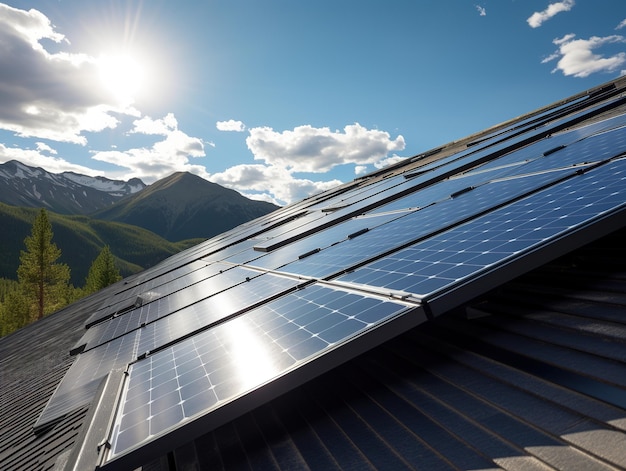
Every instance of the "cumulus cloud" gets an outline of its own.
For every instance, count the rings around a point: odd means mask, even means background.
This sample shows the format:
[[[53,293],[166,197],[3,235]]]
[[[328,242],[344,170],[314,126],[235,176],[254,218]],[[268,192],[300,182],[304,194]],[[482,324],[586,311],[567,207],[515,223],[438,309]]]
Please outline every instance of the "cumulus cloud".
[[[190,136],[178,129],[177,121],[174,115],[170,113],[163,118],[154,120],[148,116],[134,122],[134,127],[131,133],[139,133],[147,135],[160,135],[165,137],[148,147],[133,148],[125,151],[116,150],[95,152],[91,157],[95,160],[106,162],[129,170],[119,172],[125,179],[137,177],[149,183],[178,171],[187,171],[208,179],[209,175],[203,165],[191,164],[190,158],[205,157],[204,144],[201,139]]]
[[[613,35],[605,37],[598,37],[594,36],[588,39],[576,39],[574,34],[568,34],[561,38],[557,38],[552,42],[558,46],[558,51],[544,59],[541,63],[546,63],[554,60],[559,59],[556,66],[552,72],[561,71],[564,75],[584,78],[594,73],[601,72],[613,72],[619,69],[626,61],[626,53],[622,52],[606,57],[592,52],[604,45],[618,43],[626,43],[626,39],[622,36],[618,35]]]
[[[32,167],[41,167],[52,173],[60,173],[70,171],[91,176],[95,176],[99,173],[92,169],[79,165],[73,164],[63,159],[46,155],[41,152],[47,152],[51,154],[56,154],[56,152],[44,143],[37,143],[37,150],[7,147],[0,142],[0,163],[4,163],[12,160],[16,160]]]
[[[382,160],[374,164],[377,169],[380,169],[385,167],[391,165],[398,163],[404,160],[406,160],[406,157],[396,156],[398,155],[394,155],[390,157]]]
[[[62,48],[67,42],[66,38],[54,29],[49,19],[42,13],[34,9],[27,11],[0,4],[0,104],[0,128],[24,137],[35,137],[84,145],[88,142],[82,133],[86,131],[96,132],[117,126],[118,121],[111,112],[139,115],[129,102],[123,102],[103,87],[93,87],[99,79],[98,60],[83,54],[74,54],[63,52],[49,53],[44,46],[45,41],[52,41]]]
[[[36,147],[39,152],[44,152],[55,155],[57,154],[57,151],[46,144],[41,142],[36,142]]]
[[[168,135],[173,131],[178,129],[178,123],[173,113],[168,113],[165,117],[155,120],[148,116],[146,116],[133,122],[134,127],[129,133],[137,133],[149,135]]]
[[[622,28],[626,27],[626,19],[625,19],[621,21],[615,29],[618,30],[622,29]]]
[[[475,5],[475,7],[481,17],[487,15],[486,8],[482,6],[478,5]]]
[[[335,187],[341,184],[340,180],[316,181],[295,178],[291,173],[284,168],[259,164],[252,165],[239,165],[232,167],[221,173],[213,174],[209,180],[226,187],[232,188],[252,198],[265,200],[278,204],[290,203]]]
[[[547,21],[559,13],[564,12],[570,11],[575,4],[575,0],[565,0],[553,3],[548,5],[546,9],[540,12],[534,12],[527,20],[527,22],[531,28],[537,28],[541,26],[545,21]]]
[[[216,124],[216,128],[221,131],[241,132],[245,131],[246,128],[243,122],[231,119],[227,121],[218,121]]]
[[[367,173],[367,166],[360,165],[356,165],[354,171],[356,176],[357,175],[362,175]]]
[[[267,164],[285,168],[292,172],[326,172],[339,165],[348,164],[365,165],[375,163],[385,158],[389,152],[405,149],[405,142],[402,135],[393,140],[387,132],[376,130],[369,130],[357,123],[345,127],[343,131],[331,131],[328,127],[318,128],[307,125],[297,127],[292,130],[278,132],[269,127],[250,128],[246,142],[255,159],[263,161]]]

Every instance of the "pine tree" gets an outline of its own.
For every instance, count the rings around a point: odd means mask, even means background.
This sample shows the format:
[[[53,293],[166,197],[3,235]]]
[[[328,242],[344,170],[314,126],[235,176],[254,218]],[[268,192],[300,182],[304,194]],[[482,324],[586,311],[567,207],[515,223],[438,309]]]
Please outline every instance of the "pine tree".
[[[18,280],[24,293],[32,306],[32,310],[36,319],[41,319],[44,315],[52,312],[66,304],[70,275],[70,269],[66,264],[55,263],[61,254],[61,250],[52,242],[53,234],[46,210],[42,208],[39,214],[33,223],[31,235],[26,237],[24,241],[27,251],[20,251],[20,265],[17,271]]]
[[[118,281],[122,278],[115,264],[115,260],[108,245],[104,246],[97,258],[95,259],[90,268],[87,276],[84,290],[86,295],[96,292]]]

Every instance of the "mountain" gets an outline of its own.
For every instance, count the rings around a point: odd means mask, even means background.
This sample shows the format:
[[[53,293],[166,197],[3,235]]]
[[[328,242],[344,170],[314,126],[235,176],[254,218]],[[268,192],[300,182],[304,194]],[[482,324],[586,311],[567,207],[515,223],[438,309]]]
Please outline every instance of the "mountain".
[[[132,224],[149,230],[170,241],[177,241],[193,238],[209,238],[244,223],[273,211],[279,207],[270,203],[248,199],[237,192],[186,172],[178,172],[152,184],[141,191],[126,197],[112,205],[93,214],[95,218]]]
[[[60,214],[89,214],[111,205],[122,198],[140,191],[147,186],[141,181],[135,178],[126,182],[113,180],[102,177],[91,177],[70,172],[58,174],[51,173],[41,168],[34,168],[14,160],[0,165],[0,202],[9,205],[27,207],[42,207]]]
[[[60,262],[67,264],[71,270],[71,282],[76,286],[83,286],[90,266],[104,245],[109,245],[122,275],[127,276],[154,265],[166,258],[198,243],[198,239],[176,243],[170,242],[144,229],[127,224],[98,220],[87,216],[71,215],[61,215],[48,211],[48,216],[52,226],[53,241],[62,251]],[[24,240],[31,232],[32,224],[38,213],[39,209],[10,206],[0,203],[0,244],[0,278],[16,279],[16,273],[19,262],[20,251],[25,249]]]

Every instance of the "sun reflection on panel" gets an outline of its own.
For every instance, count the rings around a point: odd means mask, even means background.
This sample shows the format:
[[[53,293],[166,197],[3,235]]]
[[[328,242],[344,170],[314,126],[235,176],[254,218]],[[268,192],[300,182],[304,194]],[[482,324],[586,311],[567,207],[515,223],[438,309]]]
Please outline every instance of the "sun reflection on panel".
[[[231,358],[233,370],[243,390],[246,390],[256,385],[261,384],[277,375],[280,369],[275,360],[275,354],[268,346],[267,342],[260,338],[258,331],[255,331],[250,324],[243,319],[236,319],[230,323],[228,330],[228,336],[225,340],[225,346],[229,351]]]

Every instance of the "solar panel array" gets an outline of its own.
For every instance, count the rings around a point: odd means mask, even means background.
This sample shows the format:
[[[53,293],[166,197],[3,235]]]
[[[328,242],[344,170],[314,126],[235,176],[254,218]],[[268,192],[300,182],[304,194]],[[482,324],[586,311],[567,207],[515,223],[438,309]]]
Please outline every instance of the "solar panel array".
[[[100,466],[126,469],[189,440],[375,346],[559,254],[626,223],[626,114],[584,122],[623,104],[624,99],[612,93],[604,97],[591,94],[512,123],[442,157],[415,158],[279,210],[176,255],[124,283],[89,319],[84,337],[73,350],[77,357],[34,426],[39,431],[75,408],[93,401],[104,379],[113,371],[124,371],[103,444]]]

